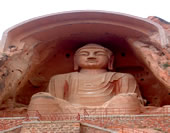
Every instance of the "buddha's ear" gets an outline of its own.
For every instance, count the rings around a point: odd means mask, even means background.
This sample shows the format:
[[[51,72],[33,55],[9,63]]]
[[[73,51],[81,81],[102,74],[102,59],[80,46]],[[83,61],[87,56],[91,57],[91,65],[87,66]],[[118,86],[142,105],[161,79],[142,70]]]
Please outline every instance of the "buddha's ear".
[[[76,61],[76,56],[74,56],[74,71],[78,71],[79,67]]]
[[[111,56],[108,63],[108,70],[113,70],[114,57],[112,54]]]

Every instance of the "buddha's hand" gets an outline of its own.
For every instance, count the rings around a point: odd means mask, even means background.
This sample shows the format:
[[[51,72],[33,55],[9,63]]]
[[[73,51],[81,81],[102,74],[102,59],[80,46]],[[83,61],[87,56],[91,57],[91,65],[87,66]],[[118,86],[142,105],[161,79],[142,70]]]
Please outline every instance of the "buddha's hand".
[[[135,93],[121,93],[117,95],[124,96],[136,96],[137,98],[137,94]]]

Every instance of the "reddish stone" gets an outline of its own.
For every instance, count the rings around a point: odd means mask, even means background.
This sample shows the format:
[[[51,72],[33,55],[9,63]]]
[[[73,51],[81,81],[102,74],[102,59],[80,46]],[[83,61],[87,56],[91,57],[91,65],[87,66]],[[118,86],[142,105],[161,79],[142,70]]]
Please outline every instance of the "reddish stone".
[[[169,60],[169,43],[166,34],[169,37],[169,24],[162,24],[163,28],[158,24],[158,26],[150,20],[135,17],[128,15],[114,13],[94,12],[73,12],[75,13],[55,14],[31,20],[23,23],[6,31],[1,41],[1,51],[3,52],[0,63],[1,67],[0,76],[1,80],[0,85],[0,103],[1,109],[14,108],[22,107],[21,110],[29,104],[31,96],[36,93],[42,91],[46,91],[47,86],[50,79],[53,75],[67,73],[73,71],[73,54],[76,49],[87,43],[92,42],[103,44],[103,46],[107,47],[113,51],[115,55],[114,71],[126,73],[131,73],[136,79],[139,85],[142,95],[147,101],[147,105],[161,106],[170,104],[170,91]],[[164,27],[165,29],[167,34],[164,33]]]

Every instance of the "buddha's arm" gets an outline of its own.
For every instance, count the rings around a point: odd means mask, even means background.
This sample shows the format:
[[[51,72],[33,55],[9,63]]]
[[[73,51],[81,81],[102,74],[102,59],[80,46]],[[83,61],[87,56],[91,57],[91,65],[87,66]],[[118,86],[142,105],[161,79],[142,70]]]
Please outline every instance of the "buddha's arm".
[[[134,77],[130,74],[123,74],[125,73],[121,74],[121,79],[120,77],[117,83],[117,88],[116,86],[117,90],[117,93],[135,93],[139,96],[141,97],[140,91],[137,83]]]
[[[121,91],[125,93],[135,93],[137,88],[137,84],[135,79],[132,75],[128,74],[124,74],[124,75],[119,82],[120,83],[122,88]]]
[[[57,75],[51,78],[50,82],[49,83],[48,90],[51,95],[58,98],[63,99],[64,99],[64,92],[65,94],[64,90],[65,91],[67,86],[66,81],[65,75],[64,74],[62,75]]]
[[[138,98],[142,100],[142,97],[137,83],[134,77],[135,76],[133,76],[130,74],[123,74],[123,75],[118,81],[117,88],[120,94],[121,93],[136,93],[138,97]]]

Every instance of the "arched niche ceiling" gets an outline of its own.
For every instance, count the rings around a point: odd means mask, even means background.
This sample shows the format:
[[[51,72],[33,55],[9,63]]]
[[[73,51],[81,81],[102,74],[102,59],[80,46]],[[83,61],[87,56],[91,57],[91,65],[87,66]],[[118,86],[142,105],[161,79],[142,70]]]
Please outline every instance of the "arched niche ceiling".
[[[26,21],[11,28],[6,31],[3,35],[2,40],[2,44],[1,46],[4,51],[11,45],[16,45],[14,46],[23,45],[22,41],[27,40],[31,38],[35,39],[38,41],[46,41],[58,39],[66,39],[68,38],[72,40],[77,40],[81,41],[94,39],[99,40],[101,36],[106,39],[115,36],[126,38],[149,38],[156,33],[158,33],[158,39],[162,47],[166,45],[167,41],[166,36],[162,27],[151,21],[137,17],[132,16],[124,14],[117,13],[101,12],[88,11],[86,12],[74,12],[48,15]]]
[[[140,87],[143,97],[147,99],[151,105],[155,105],[159,106],[167,104],[167,99],[162,97],[167,95],[166,90],[162,91],[164,86],[158,83],[158,81],[152,74],[149,69],[145,66],[136,58],[128,44],[127,39],[144,40],[153,45],[152,36],[157,35],[157,40],[159,43],[155,45],[157,48],[161,49],[168,43],[166,39],[166,35],[164,31],[161,26],[155,23],[148,20],[128,15],[117,13],[86,11],[88,12],[75,12],[58,14],[54,14],[37,18],[30,20],[26,21],[11,28],[6,31],[3,36],[1,48],[5,51],[11,46],[15,46],[20,49],[26,49],[32,45],[37,45],[34,49],[33,56],[32,60],[35,60],[39,63],[32,63],[32,70],[27,70],[27,79],[24,79],[23,84],[22,81],[19,83],[22,84],[19,88],[17,94],[17,101],[28,105],[31,95],[39,91],[45,90],[47,83],[42,79],[47,79],[49,82],[49,78],[55,74],[69,72],[73,71],[73,54],[76,49],[87,43],[91,43],[92,42],[101,44],[111,49],[115,54],[116,59],[115,64],[115,70],[121,72],[128,72],[133,74],[136,78]],[[38,59],[37,60],[37,55],[42,57]],[[37,66],[34,64],[39,64]],[[151,86],[154,84],[156,86]],[[44,60],[40,59],[44,58]]]

